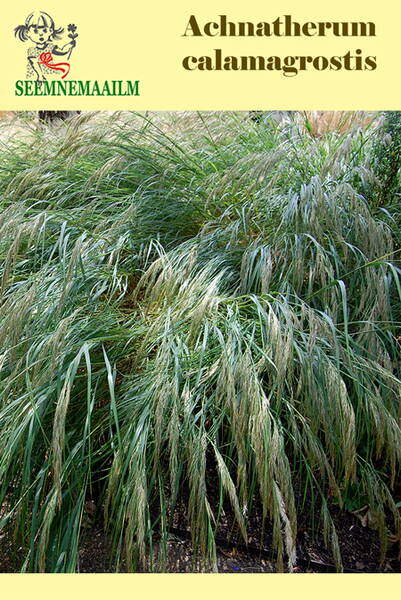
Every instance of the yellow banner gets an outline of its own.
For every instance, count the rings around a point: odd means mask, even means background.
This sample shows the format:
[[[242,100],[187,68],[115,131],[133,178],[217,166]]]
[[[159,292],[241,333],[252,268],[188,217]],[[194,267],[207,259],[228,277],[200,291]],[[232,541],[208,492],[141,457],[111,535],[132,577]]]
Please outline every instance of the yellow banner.
[[[73,575],[51,575],[4,575],[0,577],[4,596],[21,599],[29,597],[30,600],[69,600],[73,598],[77,600],[86,600],[92,598],[99,600],[110,600],[117,597],[124,599],[145,598],[161,598],[170,600],[202,600],[206,598],[213,600],[228,598],[235,600],[242,600],[250,595],[263,599],[268,598],[307,600],[330,600],[363,598],[365,600],[376,600],[380,598],[399,598],[400,584],[400,575],[339,575],[323,574],[281,575],[245,574],[239,575],[187,574],[167,575],[163,574],[153,575],[148,574],[136,575],[121,574]]]
[[[259,0],[244,3],[220,2],[133,2],[129,0],[115,0],[106,4],[73,0],[55,3],[21,0],[3,7],[1,30],[1,110],[70,109],[97,110],[194,110],[304,109],[371,110],[400,108],[398,43],[401,5],[391,0],[379,2],[338,0],[335,4],[312,0],[301,3],[297,0],[274,4]]]

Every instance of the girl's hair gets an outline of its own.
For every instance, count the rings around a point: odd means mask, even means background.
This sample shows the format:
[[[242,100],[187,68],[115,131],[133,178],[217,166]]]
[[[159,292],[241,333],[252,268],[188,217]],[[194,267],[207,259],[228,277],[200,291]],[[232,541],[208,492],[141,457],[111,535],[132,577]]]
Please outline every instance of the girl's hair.
[[[46,27],[50,29],[52,33],[51,34],[50,39],[60,39],[60,35],[65,30],[62,28],[57,29],[54,22],[53,18],[47,13],[42,11],[37,11],[30,14],[26,19],[24,25],[20,25],[15,28],[14,33],[21,41],[28,41],[28,35],[29,27],[34,26],[41,26]]]

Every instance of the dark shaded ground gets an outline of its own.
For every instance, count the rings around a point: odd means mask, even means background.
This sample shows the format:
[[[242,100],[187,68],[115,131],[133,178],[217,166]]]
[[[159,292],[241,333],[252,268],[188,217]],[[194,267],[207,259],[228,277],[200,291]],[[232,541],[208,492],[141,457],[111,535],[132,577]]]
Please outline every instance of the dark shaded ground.
[[[398,544],[392,544],[382,565],[380,565],[380,544],[376,532],[361,525],[360,520],[352,514],[344,513],[341,522],[337,521],[337,529],[345,572],[399,572],[401,566],[397,556]],[[251,537],[248,552],[243,544],[230,544],[227,540],[221,539],[217,546],[217,560],[219,572],[244,573],[275,573],[275,563],[269,548],[262,549],[255,543],[258,539]],[[322,542],[311,540],[307,532],[301,532],[297,553],[298,561],[295,571],[300,573],[321,572],[335,572],[334,561]],[[111,572],[108,562],[107,551],[107,538],[101,530],[88,531],[83,542],[80,554],[80,572]],[[194,564],[192,560],[192,549],[190,540],[186,539],[190,534],[184,530],[178,530],[170,536],[168,543],[168,561],[165,571],[174,573],[208,571],[200,564]]]
[[[390,543],[385,560],[380,565],[380,545],[377,532],[362,524],[361,519],[350,513],[338,511],[335,519],[344,568],[345,572],[385,572],[389,573],[400,572],[401,566],[397,556],[398,552],[398,542]],[[217,544],[217,562],[219,572],[242,573],[271,573],[276,571],[274,557],[267,543],[269,538],[268,532],[261,538],[257,517],[254,518],[248,548],[239,539],[235,541],[235,535],[230,536],[226,527],[222,525]],[[100,526],[93,525],[85,529],[79,554],[79,572],[84,573],[115,572],[109,562],[110,541]],[[297,551],[298,560],[295,572],[301,573],[322,572],[335,572],[332,556],[319,539],[313,541],[309,532],[301,527],[299,535]],[[168,555],[164,572],[179,573],[206,572],[210,570],[199,562],[193,563],[189,531],[179,528],[178,522],[168,540]],[[18,548],[16,555],[12,550],[12,542],[5,534],[0,537],[0,572],[18,572]],[[126,571],[123,565],[119,571]]]
[[[369,520],[370,511],[367,505],[353,512],[341,510],[337,504],[330,503],[330,513],[335,525],[344,572],[359,573],[397,573],[401,572],[400,553],[400,540],[393,535],[391,519],[387,524],[388,542],[384,560],[378,533],[375,529],[374,522]],[[247,520],[248,544],[240,536],[229,501],[224,502],[215,534],[218,572],[241,573],[274,573],[277,569],[271,526],[263,523],[261,504],[256,500],[250,509]],[[91,499],[85,503],[82,532],[79,554],[79,573],[100,573],[115,572],[115,565],[111,564],[111,541],[102,526],[101,517],[103,511],[101,502],[97,505]],[[303,510],[298,512],[297,557],[295,573],[316,573],[336,572],[333,555],[324,543],[320,523],[314,520],[307,501]],[[177,573],[211,572],[211,567],[193,559],[190,530],[188,524],[186,488],[184,494],[174,508],[167,546],[167,556],[160,572]],[[22,548],[15,548],[11,535],[0,533],[0,572],[19,572],[24,559]],[[217,490],[213,487],[215,479],[211,478],[210,498],[217,498]],[[158,551],[159,543],[158,531],[155,531],[153,540],[156,555]],[[157,523],[158,507],[154,505],[151,518]],[[126,572],[126,566],[122,559],[118,572]],[[150,567],[145,569],[137,568],[138,572],[151,571]],[[297,501],[302,505],[300,495]],[[214,514],[218,513],[216,504]]]

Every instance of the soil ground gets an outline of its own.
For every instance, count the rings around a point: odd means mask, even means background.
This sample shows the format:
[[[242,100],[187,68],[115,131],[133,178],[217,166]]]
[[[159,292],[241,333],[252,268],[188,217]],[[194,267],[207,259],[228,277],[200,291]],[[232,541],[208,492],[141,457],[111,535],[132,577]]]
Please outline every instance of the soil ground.
[[[362,524],[359,518],[349,513],[341,513],[335,520],[343,562],[344,572],[363,573],[395,573],[401,571],[401,565],[398,559],[398,542],[390,543],[386,557],[382,563],[380,559],[380,544],[377,532]],[[230,541],[229,537],[217,537],[217,563],[219,572],[240,573],[272,573],[276,571],[274,558],[270,550],[264,543],[261,549],[259,534],[250,535],[248,549],[242,542]],[[105,573],[114,571],[109,561],[110,551],[110,541],[101,527],[94,525],[84,530],[79,553],[79,573]],[[312,540],[308,531],[301,529],[298,537],[296,573],[335,572],[333,559],[321,540],[317,539]],[[194,562],[192,558],[192,550],[189,531],[175,527],[168,540],[168,555],[164,572],[177,573],[206,572],[210,571],[199,562]],[[19,552],[13,549],[12,540],[4,533],[0,538],[0,572],[7,573],[18,572]],[[119,571],[126,570],[123,564]]]

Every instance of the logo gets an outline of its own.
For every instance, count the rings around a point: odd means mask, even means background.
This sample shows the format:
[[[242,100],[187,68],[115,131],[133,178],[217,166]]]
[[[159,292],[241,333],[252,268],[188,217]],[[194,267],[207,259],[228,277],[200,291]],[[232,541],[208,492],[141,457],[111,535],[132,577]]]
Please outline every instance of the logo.
[[[26,79],[15,81],[15,96],[139,96],[139,80],[105,80],[101,82],[97,80],[74,80],[66,79],[71,69],[71,57],[77,45],[77,25],[68,23],[66,29],[57,25],[55,19],[45,11],[36,11],[31,13],[26,17],[25,22],[14,29],[14,36],[20,41],[27,44],[26,61]]]
[[[27,79],[33,79],[39,82],[46,81],[55,77],[63,79],[69,74],[70,68],[70,62],[54,62],[60,57],[66,56],[67,61],[70,60],[72,52],[76,46],[76,39],[78,36],[76,24],[69,24],[67,27],[69,41],[61,45],[54,42],[63,38],[64,28],[56,26],[55,21],[49,14],[43,11],[37,11],[30,14],[26,17],[25,23],[16,27],[14,31],[15,36],[23,42],[30,42],[27,51],[27,71],[26,75]]]

